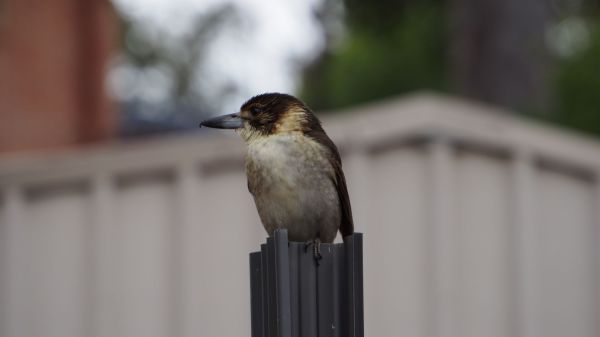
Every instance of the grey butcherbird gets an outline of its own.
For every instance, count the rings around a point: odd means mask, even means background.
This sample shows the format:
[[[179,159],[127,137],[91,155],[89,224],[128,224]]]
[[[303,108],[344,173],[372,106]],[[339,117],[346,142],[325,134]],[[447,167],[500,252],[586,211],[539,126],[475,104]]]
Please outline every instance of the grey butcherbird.
[[[324,131],[319,120],[305,103],[290,95],[275,93],[268,93],[253,97],[241,106],[240,112],[217,117],[203,121],[200,125],[206,127],[237,130],[248,146],[245,165],[249,191],[253,196],[262,224],[270,236],[276,228],[287,228],[290,241],[314,242],[315,256],[320,258],[319,243],[333,243],[339,229],[343,238],[353,233],[353,222],[350,203],[340,157],[337,148]]]

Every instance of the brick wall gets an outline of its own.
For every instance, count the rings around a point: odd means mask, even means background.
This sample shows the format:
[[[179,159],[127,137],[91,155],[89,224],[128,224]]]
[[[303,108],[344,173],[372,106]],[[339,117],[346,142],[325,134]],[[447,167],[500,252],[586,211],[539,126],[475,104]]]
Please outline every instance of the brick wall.
[[[110,102],[107,97],[104,82],[108,58],[113,46],[116,20],[110,2],[105,0],[0,0],[0,152],[51,149],[107,139],[114,133],[115,122]]]

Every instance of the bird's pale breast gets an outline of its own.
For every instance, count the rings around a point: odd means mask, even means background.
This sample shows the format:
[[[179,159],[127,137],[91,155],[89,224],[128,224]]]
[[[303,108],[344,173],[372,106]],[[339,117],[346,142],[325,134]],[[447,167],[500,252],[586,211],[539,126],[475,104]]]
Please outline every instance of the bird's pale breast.
[[[286,228],[291,241],[305,241],[319,238],[324,242],[333,242],[340,224],[340,205],[335,185],[333,168],[327,158],[327,150],[314,140],[301,134],[287,134],[285,135],[273,135],[256,139],[249,143],[246,161],[246,172],[248,179],[248,187],[254,198],[261,221],[270,235],[277,228]]]

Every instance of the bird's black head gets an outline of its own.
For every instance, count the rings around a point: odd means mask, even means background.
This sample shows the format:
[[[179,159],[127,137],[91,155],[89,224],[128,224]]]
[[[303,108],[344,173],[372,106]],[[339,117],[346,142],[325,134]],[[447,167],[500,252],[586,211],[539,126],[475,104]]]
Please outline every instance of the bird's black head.
[[[253,97],[241,106],[240,112],[228,115],[216,117],[202,122],[200,126],[229,129],[237,129],[246,141],[257,138],[277,134],[296,132],[301,132],[305,133],[311,130],[322,130],[319,121],[306,104],[291,95],[276,93],[268,93],[259,95]]]

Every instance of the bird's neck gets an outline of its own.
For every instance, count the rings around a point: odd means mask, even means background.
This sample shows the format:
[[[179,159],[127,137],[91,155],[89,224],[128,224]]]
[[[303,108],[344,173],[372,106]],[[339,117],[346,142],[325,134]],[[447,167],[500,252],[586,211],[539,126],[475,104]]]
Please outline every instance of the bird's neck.
[[[258,131],[249,129],[242,129],[238,132],[242,138],[248,146],[255,144],[261,144],[265,142],[284,139],[288,138],[290,139],[304,136],[303,132],[299,130],[291,130],[287,131],[268,134],[264,134]]]

